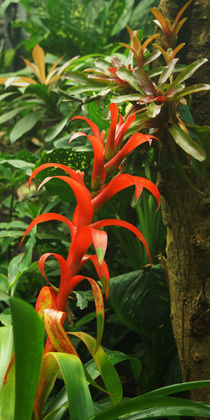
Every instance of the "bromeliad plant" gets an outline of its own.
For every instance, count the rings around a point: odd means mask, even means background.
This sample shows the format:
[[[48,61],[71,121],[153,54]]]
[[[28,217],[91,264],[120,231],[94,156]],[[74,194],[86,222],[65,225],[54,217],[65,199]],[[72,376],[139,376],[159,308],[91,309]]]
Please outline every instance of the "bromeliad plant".
[[[76,57],[65,62],[60,66],[57,65],[62,61],[63,57],[57,59],[46,75],[46,68],[47,66],[45,52],[39,45],[35,45],[32,52],[33,62],[23,58],[23,60],[27,67],[21,70],[21,75],[11,75],[10,77],[0,76],[0,84],[5,85],[6,93],[1,94],[2,106],[0,120],[0,124],[10,121],[14,118],[15,123],[10,132],[10,142],[14,143],[24,135],[29,133],[37,124],[38,122],[42,122],[42,129],[45,133],[47,129],[54,127],[58,121],[60,123],[63,116],[61,107],[62,97],[54,88],[56,83],[62,79],[63,73],[66,69]],[[32,77],[22,76],[22,74],[27,74],[29,69],[32,73]],[[68,118],[64,118],[63,127],[66,123]],[[17,87],[16,91],[11,87]]]
[[[87,188],[84,181],[84,174],[65,165],[57,163],[46,163],[35,169],[29,179],[29,187],[36,174],[50,167],[58,168],[64,171],[67,175],[58,175],[45,178],[40,185],[39,190],[52,179],[59,179],[65,182],[72,190],[75,196],[77,204],[71,221],[64,216],[56,213],[46,213],[35,217],[26,230],[21,243],[32,228],[40,223],[50,221],[60,221],[66,224],[70,231],[71,241],[66,259],[56,252],[44,253],[39,260],[39,270],[49,285],[42,288],[39,294],[35,309],[39,316],[43,320],[45,329],[47,335],[44,352],[34,405],[34,415],[37,420],[41,418],[44,405],[54,385],[58,371],[57,364],[51,362],[52,352],[61,352],[78,358],[78,353],[68,336],[63,326],[66,319],[66,313],[70,295],[76,286],[85,279],[91,286],[95,302],[97,325],[96,339],[83,332],[77,332],[71,333],[82,340],[86,345],[97,365],[113,404],[119,403],[122,396],[121,384],[114,368],[109,361],[100,344],[103,332],[104,322],[104,306],[102,290],[107,298],[109,293],[109,271],[104,258],[108,241],[106,232],[100,228],[114,225],[123,227],[130,230],[144,245],[151,261],[150,253],[145,239],[141,232],[134,226],[126,221],[115,219],[98,220],[94,221],[95,214],[110,198],[123,189],[131,186],[135,186],[135,199],[139,200],[144,187],[152,193],[160,206],[160,195],[156,186],[150,181],[141,177],[118,173],[105,184],[106,174],[110,176],[110,172],[116,172],[121,162],[131,150],[145,142],[151,142],[154,137],[137,133],[130,138],[124,147],[120,150],[123,137],[135,116],[124,121],[120,114],[118,123],[118,110],[116,105],[112,104],[110,108],[111,112],[111,123],[108,138],[104,146],[104,133],[100,133],[98,127],[89,120],[85,119],[89,124],[93,132],[93,136],[87,135],[94,148],[94,163],[92,175],[92,193]],[[58,288],[49,282],[45,272],[45,263],[49,257],[54,257],[58,262],[60,269],[60,280]],[[87,261],[91,261],[102,284],[102,289],[96,281],[91,277],[80,274],[80,270]],[[6,386],[14,361],[14,356],[4,379]],[[89,253],[89,249],[92,245],[95,253]],[[107,378],[107,368],[112,379]],[[74,137],[82,134],[77,132]]]
[[[174,163],[181,176],[189,183],[191,183],[185,172],[179,158],[180,148],[191,157],[200,162],[206,159],[205,147],[198,140],[191,137],[189,121],[185,121],[183,105],[187,104],[186,97],[194,93],[209,90],[210,85],[201,83],[186,86],[185,83],[208,59],[202,58],[186,66],[179,65],[177,55],[185,44],[176,45],[179,32],[186,20],[182,15],[193,0],[189,0],[180,10],[173,24],[167,21],[158,9],[152,7],[151,11],[155,18],[155,22],[159,27],[160,33],[152,35],[142,43],[139,39],[139,31],[133,31],[127,27],[130,39],[130,44],[120,44],[130,51],[128,57],[119,54],[110,58],[96,60],[94,68],[86,69],[83,73],[85,87],[84,92],[88,91],[88,81],[90,81],[90,91],[94,90],[92,82],[96,81],[96,90],[100,93],[99,82],[107,83],[106,93],[113,93],[112,101],[118,104],[127,104],[127,117],[131,117],[133,113],[137,116],[129,133],[144,129],[157,134],[163,146],[170,148]],[[69,94],[76,92],[76,85],[68,89]],[[165,62],[161,67],[160,55]],[[77,79],[71,73],[68,78]],[[149,45],[153,47],[152,51],[147,50]],[[155,61],[158,57],[158,61],[155,67]],[[185,163],[189,165],[189,158]],[[101,89],[104,90],[104,84]]]
[[[106,232],[101,229],[107,226],[120,226],[130,230],[144,245],[149,256],[150,254],[145,238],[136,227],[124,220],[114,219],[94,220],[95,213],[113,196],[124,188],[134,186],[136,201],[141,196],[143,188],[149,189],[160,205],[160,193],[152,182],[144,178],[127,174],[118,173],[105,184],[107,167],[116,171],[122,160],[130,150],[146,141],[151,142],[153,137],[137,133],[129,139],[126,145],[119,150],[123,136],[131,122],[120,117],[117,124],[118,112],[116,105],[111,105],[111,124],[105,148],[103,144],[104,135],[90,120],[86,120],[91,127],[94,136],[87,135],[93,146],[95,158],[92,177],[93,191],[89,191],[84,182],[84,174],[60,163],[46,163],[35,169],[29,179],[29,186],[38,173],[51,167],[64,171],[67,175],[58,175],[45,178],[38,187],[41,188],[53,179],[61,179],[73,190],[77,203],[71,220],[59,213],[46,213],[35,217],[26,230],[21,243],[32,228],[40,223],[52,221],[61,221],[69,228],[71,240],[66,259],[56,252],[44,253],[39,260],[39,269],[48,284],[41,289],[34,309],[29,305],[16,298],[10,299],[13,322],[15,352],[11,359],[5,375],[1,377],[3,383],[0,395],[0,408],[1,418],[6,415],[7,420],[30,420],[32,415],[35,420],[50,420],[61,419],[68,406],[71,420],[81,420],[114,419],[119,416],[123,418],[138,414],[144,419],[150,408],[150,417],[156,417],[158,408],[158,415],[196,415],[209,416],[209,405],[166,397],[170,393],[201,386],[208,386],[209,380],[192,384],[182,384],[155,391],[141,396],[127,402],[122,402],[122,385],[114,367],[101,345],[104,322],[104,311],[103,290],[107,299],[109,292],[109,270],[104,259],[108,241]],[[84,332],[66,332],[64,323],[66,319],[70,296],[74,288],[83,280],[87,280],[91,286],[95,303],[97,326],[96,339]],[[89,351],[105,384],[105,390],[95,383],[88,370],[83,367],[74,342],[68,338],[70,334],[83,342]],[[49,409],[44,408],[60,370],[65,381],[67,396],[63,393],[59,398],[59,405],[49,404]],[[60,278],[59,287],[55,287],[48,279],[45,270],[45,263],[49,257],[54,257],[60,266]],[[89,390],[89,383],[104,392],[111,398],[107,409],[95,408]],[[92,263],[102,284],[102,290],[96,279],[79,273],[88,260]],[[0,336],[2,341],[5,349],[4,336]],[[43,324],[46,336],[43,340]],[[130,148],[131,138],[135,144]],[[8,296],[4,295],[4,299],[9,300]],[[11,403],[8,407],[8,397]],[[91,246],[94,251],[90,251]]]

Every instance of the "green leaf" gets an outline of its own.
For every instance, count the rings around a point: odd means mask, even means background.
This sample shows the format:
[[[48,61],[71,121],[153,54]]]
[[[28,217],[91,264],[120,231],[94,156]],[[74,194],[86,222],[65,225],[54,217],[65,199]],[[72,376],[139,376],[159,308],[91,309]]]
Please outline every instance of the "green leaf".
[[[137,93],[133,93],[135,94],[122,95],[115,97],[113,97],[112,102],[119,104],[127,102],[136,101],[137,101],[143,98],[145,96]]]
[[[134,0],[124,0],[124,6],[122,9],[122,14],[119,16],[117,21],[113,27],[111,32],[111,36],[113,36],[115,35],[123,29],[127,24],[130,18],[132,11],[134,3]],[[122,3],[122,0],[121,1]]]
[[[95,362],[103,380],[107,390],[109,392],[111,400],[113,404],[117,404],[121,401],[122,397],[122,386],[118,375],[115,369],[108,356],[104,350],[101,345],[97,346],[97,342],[93,337],[83,332],[71,332],[71,334],[81,339],[87,347],[91,354]],[[98,351],[95,351],[96,347]]]
[[[13,326],[9,325],[0,328],[0,367],[1,365],[0,374],[0,389],[1,389],[4,377],[9,364],[10,360],[12,356],[13,348],[13,336],[12,327]]]
[[[160,113],[161,109],[161,106],[163,105],[158,105],[153,102],[149,104],[147,108],[147,114],[149,118],[154,118]]]
[[[42,111],[36,111],[29,114],[20,119],[13,128],[10,134],[10,141],[12,144],[16,141],[22,136],[26,133],[30,131],[42,117],[44,113],[44,110],[40,110]]]
[[[178,100],[182,97],[193,93],[204,91],[210,90],[210,85],[208,84],[194,84],[196,85],[192,85],[185,88],[173,96],[173,100]]]
[[[129,328],[141,334],[145,334],[145,331],[150,331],[156,329],[168,318],[169,308],[169,298],[167,289],[162,271],[159,266],[153,266],[152,270],[145,273],[141,270],[134,271],[111,278],[110,285],[110,301],[113,308],[123,323]]]
[[[126,69],[122,68],[118,69],[116,75],[121,78],[121,79],[126,81],[133,89],[140,92],[141,93],[143,93],[139,85],[136,80],[134,76],[134,71],[133,73],[130,71]]]
[[[130,361],[133,367],[135,367],[135,372],[134,372],[136,381],[139,377],[141,372],[142,366],[140,361],[136,358],[132,356],[127,355],[124,353],[119,351],[104,349],[109,359],[113,366],[114,365],[124,361]],[[92,359],[85,364],[85,368],[86,368],[88,373],[94,381],[99,375],[100,377],[100,372],[97,367],[93,359]]]
[[[14,359],[13,362],[10,366],[10,368],[5,379],[2,387],[0,393],[0,419],[3,420],[14,420],[15,397],[15,368]]]
[[[185,80],[191,77],[198,68],[208,61],[207,58],[202,58],[192,63],[186,67],[182,70],[174,81],[170,86],[170,91],[173,87],[174,88]]]
[[[77,356],[70,354],[57,352],[55,353],[49,353],[49,357],[53,357],[55,359],[59,366],[65,382],[68,397],[69,405],[69,413],[71,420],[88,420],[93,414],[93,405],[90,393],[83,366],[80,360]]]
[[[24,109],[21,105],[20,107],[18,107],[10,111],[3,114],[1,114],[0,119],[0,124],[1,124],[10,120],[14,117]]]
[[[210,414],[210,406],[206,404],[182,399],[178,398],[168,397],[148,397],[147,394],[142,395],[142,396],[130,399],[130,400],[121,402],[118,406],[112,407],[107,409],[95,416],[89,420],[116,420],[120,415],[120,418],[128,420],[135,420],[155,418],[173,416],[197,416],[209,418]]]
[[[16,298],[11,298],[10,303],[12,314],[14,340],[15,354],[15,411],[14,420],[29,420],[32,415],[33,405],[38,383],[43,352],[43,334],[44,332],[43,325],[38,315],[32,306],[27,303]]]
[[[68,116],[63,119],[55,126],[49,130],[47,136],[45,137],[45,141],[48,142],[54,139],[62,130],[66,125],[69,119],[69,116]]]
[[[174,122],[170,128],[169,126],[169,131],[175,141],[183,150],[194,158],[200,161],[204,161],[206,158],[206,154],[205,152],[199,144],[194,140],[176,124]]]
[[[25,175],[30,175],[34,166],[34,164],[32,163],[21,160],[15,159],[4,159],[0,161],[1,164],[4,163],[8,164],[9,166],[14,167],[20,169],[21,169],[27,174]]]

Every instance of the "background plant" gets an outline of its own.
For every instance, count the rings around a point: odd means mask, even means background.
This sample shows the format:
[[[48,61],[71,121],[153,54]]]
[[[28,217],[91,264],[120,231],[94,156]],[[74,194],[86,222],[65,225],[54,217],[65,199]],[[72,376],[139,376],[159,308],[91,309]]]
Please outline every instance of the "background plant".
[[[111,355],[116,347],[138,357],[142,364],[141,376],[133,381],[129,368],[124,361],[119,372],[125,383],[124,387],[126,391],[125,395],[135,395],[150,389],[180,380],[180,376],[174,375],[178,368],[177,357],[173,340],[171,336],[171,329],[169,319],[167,287],[161,273],[157,276],[162,292],[161,296],[165,296],[165,305],[163,313],[164,326],[160,328],[149,322],[146,328],[147,310],[146,306],[139,307],[137,303],[141,301],[141,296],[147,296],[148,302],[153,298],[157,299],[156,291],[153,286],[156,276],[146,276],[143,282],[145,288],[138,293],[138,288],[140,275],[139,271],[130,276],[126,276],[120,280],[122,301],[122,307],[117,306],[118,300],[118,280],[113,281],[113,295],[111,290],[112,305],[117,313],[113,313],[112,307],[108,307],[107,320],[111,327],[112,335],[105,331],[104,339],[107,347],[112,348]],[[63,121],[69,116],[69,109],[73,106],[72,116],[77,112],[91,119],[103,130],[108,128],[110,98],[115,95],[117,100],[116,92],[121,93],[120,89],[125,87],[127,83],[123,83],[121,87],[117,83],[125,77],[129,78],[129,74],[124,71],[131,61],[128,49],[115,50],[112,46],[109,51],[109,56],[101,54],[97,61],[97,71],[106,69],[106,76],[113,78],[108,81],[107,77],[102,80],[87,76],[88,72],[80,72],[85,68],[95,68],[94,62],[95,58],[91,55],[79,58],[72,62],[68,74],[68,83],[58,82],[61,89],[57,97],[62,97],[62,109]],[[40,155],[43,145],[31,143],[31,135],[45,140],[47,131],[40,132],[40,125],[35,126],[29,134],[15,144],[16,150],[23,146],[32,148],[36,157],[36,166],[48,162],[63,162],[77,169],[83,170],[90,167],[92,157],[91,146],[83,139],[74,140],[70,146],[66,145],[71,135],[71,130],[77,131],[82,129],[87,135],[91,135],[85,122],[81,129],[81,121],[75,121],[71,123],[62,122],[53,128],[47,137],[49,141],[46,145],[48,150]],[[62,212],[69,218],[69,211],[72,211],[73,197],[69,193],[68,186],[59,184],[59,179],[55,179],[45,185],[51,196],[49,201],[49,194],[42,192],[40,205],[36,196],[32,195],[34,210],[25,210],[29,207],[27,195],[22,202],[16,195],[16,181],[22,186],[27,177],[26,169],[20,171],[18,166],[18,172],[14,174],[13,187],[13,208],[11,220],[17,216],[25,219],[26,211],[29,218],[38,216],[42,211],[49,211]],[[125,238],[118,234],[116,229],[111,234],[112,243],[116,242],[116,235],[118,235],[119,245],[116,244],[114,264],[111,271],[112,277],[118,272],[124,273],[130,271],[130,266],[135,271],[146,262],[145,257],[134,239],[126,235]],[[103,218],[110,217],[128,218],[129,222],[140,223],[142,219],[149,224],[144,226],[146,231],[150,232],[149,239],[152,243],[150,222],[145,216],[144,220],[140,212],[136,213],[135,206],[131,211],[128,201],[132,200],[132,193],[127,191],[125,195],[122,191],[118,197],[111,200],[103,209]],[[29,264],[29,271],[25,270],[26,266],[21,268],[22,261],[20,257],[11,262],[10,273],[14,265],[18,278],[16,283],[17,287],[15,293],[35,303],[36,296],[40,287],[40,281],[36,265],[32,271]],[[158,155],[157,148],[154,144],[150,150],[147,160],[147,150],[141,149],[130,155],[122,167],[123,172],[129,171],[140,176],[148,176],[148,162],[150,162],[151,179],[156,182]],[[75,301],[71,302],[73,313],[68,314],[71,322],[75,322],[75,328],[80,325],[80,308],[82,307],[84,318],[81,322],[85,331],[91,334],[95,329],[93,298],[84,290],[75,292]],[[52,238],[52,253],[55,246],[60,248],[59,252],[63,252],[67,244],[67,233],[59,225],[60,240],[54,238],[54,230],[50,231],[43,223],[38,232],[37,245],[32,247],[36,259],[49,248],[49,239]],[[13,168],[19,165],[24,168],[30,160],[29,155],[5,153],[2,157],[2,169],[4,173],[3,182],[12,180]],[[126,277],[131,278],[136,285],[132,308],[133,312],[127,324],[123,317],[127,286],[131,284],[126,282]],[[170,347],[167,365],[161,357],[156,354],[156,342],[165,344],[169,339]],[[47,264],[47,275],[52,281],[59,280],[59,273],[55,263],[52,261]],[[185,172],[190,175],[190,168],[195,166],[195,161],[186,160],[178,148],[178,157],[184,165]],[[113,62],[112,54],[124,63],[118,78],[114,68],[111,72],[107,69],[119,64],[117,60]],[[14,257],[17,241],[15,236],[12,237],[10,247],[7,251]],[[2,258],[6,261],[2,264],[3,284],[7,275],[7,264],[4,251]],[[129,101],[124,103],[124,97],[120,103],[122,114],[129,112]],[[141,327],[137,332],[135,322],[136,316],[144,320],[145,329]],[[5,207],[2,203],[2,208],[5,215],[4,221],[7,220],[10,207],[10,198]],[[155,259],[163,247],[164,235],[154,251]],[[133,79],[128,78],[128,91],[132,88],[134,94],[139,91],[133,83]],[[10,315],[7,308],[3,321],[10,323]],[[108,249],[107,256],[107,262],[112,261],[113,251]],[[48,176],[61,175],[60,171],[56,172],[49,168]],[[5,239],[8,235],[9,229],[4,228],[4,236],[2,241],[6,247]],[[205,166],[196,164],[196,170],[202,173]],[[155,54],[149,55],[146,49],[145,60],[153,59]],[[121,250],[127,241],[130,253]],[[10,192],[3,183],[3,197]],[[200,136],[201,128],[193,126],[193,130]],[[151,113],[142,116],[145,120],[151,119]],[[4,143],[8,151],[8,140],[4,135]],[[152,328],[150,336],[145,338],[148,328]],[[175,159],[169,169],[170,174],[172,167],[177,166]],[[88,276],[92,275],[91,267],[87,266]],[[17,90],[11,86],[6,94]],[[144,195],[142,204],[147,201],[148,196]],[[19,236],[23,231],[23,224],[20,231],[16,230]],[[83,349],[83,354],[88,361],[88,355]],[[148,348],[150,348],[153,341],[152,351],[149,355]],[[160,53],[160,49],[156,48],[156,57]],[[128,350],[127,344],[128,340],[132,344]],[[150,110],[157,104],[151,103],[147,108],[151,105]],[[181,118],[183,118],[185,108],[183,106]],[[157,230],[154,222],[154,238]],[[35,279],[35,283],[31,284],[29,279]],[[60,412],[65,412],[65,403]],[[4,100],[10,100],[9,94]],[[159,109],[163,110],[165,105],[163,104]],[[152,115],[152,124],[156,116]],[[12,329],[5,330],[6,335]],[[168,146],[164,143],[163,151]],[[5,131],[5,123],[1,126]],[[19,158],[19,162],[15,162],[15,158]],[[62,393],[59,400],[61,406]],[[5,293],[10,289],[6,286]],[[40,182],[43,180],[40,172]],[[121,41],[128,42],[121,37]],[[59,85],[55,85],[55,92]],[[34,243],[34,236],[30,243]],[[138,316],[134,314],[136,308]],[[56,60],[51,57],[52,63]],[[164,184],[161,189],[164,193]],[[142,32],[138,35],[141,39]],[[189,127],[189,119],[186,126]],[[24,272],[19,276],[21,272],[22,268]],[[8,307],[3,303],[2,307]],[[156,273],[160,272],[157,267]],[[207,133],[207,126],[204,131]],[[133,28],[129,21],[129,26]]]

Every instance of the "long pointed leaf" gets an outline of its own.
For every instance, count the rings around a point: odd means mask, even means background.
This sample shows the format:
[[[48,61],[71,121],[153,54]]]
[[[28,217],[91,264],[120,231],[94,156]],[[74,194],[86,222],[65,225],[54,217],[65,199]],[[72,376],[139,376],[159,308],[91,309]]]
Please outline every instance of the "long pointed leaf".
[[[117,404],[121,401],[122,397],[122,386],[120,380],[116,371],[114,367],[110,361],[109,358],[101,346],[100,345],[95,353],[96,341],[89,335],[85,333],[81,332],[75,332],[71,333],[81,339],[87,347],[91,354],[99,370],[103,380],[109,393],[113,404]]]
[[[171,127],[169,127],[169,131],[172,136],[177,144],[187,153],[196,159],[200,161],[204,161],[206,158],[206,154],[202,147],[177,125],[177,124],[173,123]]]
[[[15,355],[15,411],[14,420],[28,420],[32,415],[33,406],[37,388],[39,377],[43,352],[43,332],[44,334],[43,326],[38,315],[32,306],[27,303],[16,298],[12,298],[10,301],[12,315],[14,339]]]
[[[53,357],[55,359],[59,366],[65,382],[68,397],[69,405],[69,415],[72,420],[88,420],[92,416],[94,412],[92,400],[85,374],[83,366],[80,360],[77,356],[71,354],[61,353],[49,353],[49,357]]]

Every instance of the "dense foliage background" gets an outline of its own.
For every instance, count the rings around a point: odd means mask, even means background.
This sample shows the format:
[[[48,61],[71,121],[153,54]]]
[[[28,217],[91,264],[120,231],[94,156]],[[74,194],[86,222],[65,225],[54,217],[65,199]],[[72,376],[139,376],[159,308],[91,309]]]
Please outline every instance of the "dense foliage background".
[[[0,128],[1,144],[0,167],[0,193],[1,197],[0,212],[0,288],[2,292],[22,299],[34,305],[41,286],[45,283],[38,270],[38,258],[45,252],[59,252],[65,256],[69,233],[62,224],[53,225],[49,222],[33,229],[23,247],[18,248],[22,235],[32,219],[44,212],[57,212],[69,217],[75,204],[74,197],[69,188],[58,179],[47,185],[37,194],[36,187],[44,177],[62,173],[57,169],[48,168],[44,175],[39,174],[28,191],[27,181],[33,169],[44,163],[57,162],[85,172],[85,182],[90,186],[90,170],[93,160],[93,153],[88,141],[77,139],[69,145],[68,141],[74,132],[82,129],[85,133],[89,133],[87,125],[78,120],[70,121],[76,115],[83,115],[96,123],[101,131],[109,128],[109,103],[115,96],[115,90],[110,88],[106,79],[88,79],[84,70],[92,69],[96,65],[98,70],[108,67],[113,55],[124,63],[129,61],[129,50],[121,46],[119,42],[129,43],[129,39],[126,24],[133,30],[140,29],[139,38],[154,34],[154,21],[148,9],[159,4],[157,0],[87,0],[22,0],[15,2],[4,1],[1,5],[5,37],[0,56],[1,77],[29,77],[36,80],[36,84],[16,86],[11,82],[6,87],[0,84]],[[130,233],[114,228],[109,232],[109,243],[106,259],[111,273],[110,297],[106,304],[106,318],[103,344],[114,364],[120,362],[117,367],[123,386],[125,397],[133,397],[159,387],[181,382],[181,372],[171,325],[168,285],[160,263],[164,259],[166,236],[160,209],[157,213],[155,199],[145,191],[139,203],[134,203],[133,188],[121,192],[106,204],[100,214],[104,218],[120,218],[131,222],[141,230],[147,240],[153,260],[152,271],[148,266],[148,257],[145,250]],[[68,311],[67,330],[75,331],[79,330],[95,335],[96,323],[92,292],[85,286],[81,286],[73,292]],[[129,155],[122,170],[136,175],[146,177],[156,183],[158,170],[157,163],[158,147],[154,145],[149,149],[143,146]],[[68,63],[58,79],[46,83],[34,76],[33,70],[20,56],[32,62],[32,49],[38,44],[44,49],[47,74],[59,57],[63,57],[58,66]],[[58,284],[59,268],[55,260],[49,259],[46,272],[48,278],[54,285]],[[11,311],[4,299],[1,303],[0,322],[6,326],[11,327]],[[75,337],[75,345],[84,363],[90,364],[90,355]],[[61,378],[59,378],[50,403],[63,392]],[[120,113],[124,114],[129,111],[128,103],[119,102]],[[93,388],[92,392],[94,401],[99,400],[102,392]],[[87,265],[83,274],[92,275],[92,265]],[[203,170],[199,165],[198,172]]]

